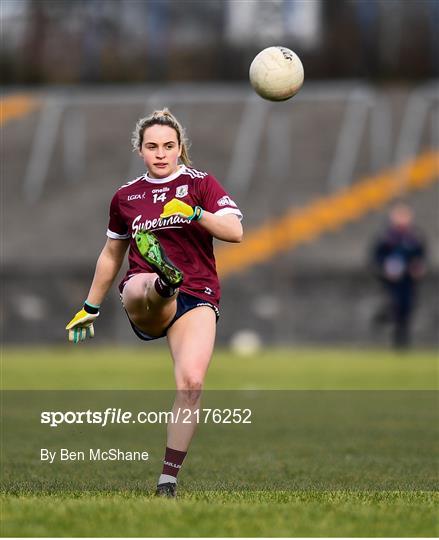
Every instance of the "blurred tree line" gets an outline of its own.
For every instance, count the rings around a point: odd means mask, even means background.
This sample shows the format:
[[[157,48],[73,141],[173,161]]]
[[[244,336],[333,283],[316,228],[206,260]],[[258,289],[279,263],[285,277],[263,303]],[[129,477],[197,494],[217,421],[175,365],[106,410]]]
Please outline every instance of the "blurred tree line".
[[[303,59],[307,78],[331,78],[364,77],[374,79],[417,79],[437,76],[439,72],[439,0],[94,0],[2,0],[0,67],[4,84],[77,83],[218,80],[229,81],[246,79],[250,60],[262,47],[279,44],[293,48]]]

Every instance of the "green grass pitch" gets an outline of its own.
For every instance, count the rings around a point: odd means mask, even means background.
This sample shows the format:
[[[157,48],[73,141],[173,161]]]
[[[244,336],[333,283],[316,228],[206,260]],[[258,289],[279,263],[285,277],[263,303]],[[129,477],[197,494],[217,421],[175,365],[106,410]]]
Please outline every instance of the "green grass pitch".
[[[154,499],[150,487],[143,489],[140,480],[135,490],[122,485],[102,492],[69,490],[38,493],[35,489],[3,487],[1,497],[2,536],[304,536],[437,536],[439,531],[437,515],[438,495],[436,490],[342,490],[338,489],[278,490],[275,485],[255,490],[196,490],[195,468],[189,464],[181,474],[179,498],[174,501]],[[436,352],[419,351],[398,355],[380,350],[318,349],[265,349],[255,356],[241,357],[220,349],[216,351],[207,377],[206,388],[214,390],[266,389],[278,390],[437,390],[438,357]],[[4,348],[2,355],[2,387],[6,390],[173,389],[171,362],[166,348],[148,345],[134,348],[104,348],[88,345],[53,348]],[[228,472],[228,464],[225,460],[215,471],[219,479]],[[227,448],[228,455],[233,459],[233,448]],[[364,464],[359,457],[359,468]]]

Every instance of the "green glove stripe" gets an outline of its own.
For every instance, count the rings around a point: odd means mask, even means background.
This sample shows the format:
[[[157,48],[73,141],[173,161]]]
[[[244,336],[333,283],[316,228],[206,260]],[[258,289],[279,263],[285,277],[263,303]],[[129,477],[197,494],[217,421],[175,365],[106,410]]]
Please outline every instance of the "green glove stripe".
[[[91,304],[90,302],[86,301],[83,303],[86,304],[91,307],[99,309],[100,307],[100,305]]]

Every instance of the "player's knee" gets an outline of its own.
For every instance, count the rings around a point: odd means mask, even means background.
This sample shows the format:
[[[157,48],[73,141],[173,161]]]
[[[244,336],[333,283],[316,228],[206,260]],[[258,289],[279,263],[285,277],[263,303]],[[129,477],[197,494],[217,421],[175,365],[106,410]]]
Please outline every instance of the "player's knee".
[[[140,279],[136,279],[138,276],[134,276],[125,286],[123,291],[122,298],[123,303],[125,308],[129,310],[133,307],[144,301],[146,293],[146,284],[145,280]]]
[[[180,398],[186,406],[192,406],[196,404],[199,400],[201,396],[203,384],[203,381],[201,377],[190,375],[183,377],[179,385],[179,390]]]

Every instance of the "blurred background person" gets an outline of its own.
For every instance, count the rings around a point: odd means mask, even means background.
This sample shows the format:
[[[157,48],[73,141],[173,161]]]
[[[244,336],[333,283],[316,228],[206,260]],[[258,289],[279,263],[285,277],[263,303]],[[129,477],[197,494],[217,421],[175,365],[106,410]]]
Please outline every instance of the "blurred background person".
[[[416,300],[417,285],[425,273],[425,258],[426,254],[425,243],[420,232],[416,228],[414,224],[414,214],[411,208],[405,203],[398,203],[390,210],[388,226],[376,240],[373,247],[373,261],[376,274],[383,285],[386,297],[385,307],[377,313],[375,320],[378,324],[389,322],[393,325],[393,346],[398,349],[406,348],[410,345],[411,337],[411,322]]]

